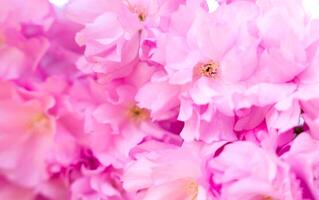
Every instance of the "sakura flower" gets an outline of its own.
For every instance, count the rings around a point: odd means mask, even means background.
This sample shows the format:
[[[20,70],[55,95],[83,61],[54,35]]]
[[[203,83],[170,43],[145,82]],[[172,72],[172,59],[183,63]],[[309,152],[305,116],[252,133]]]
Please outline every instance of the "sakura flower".
[[[239,84],[225,84],[225,82],[233,82],[238,83],[238,81],[247,79],[251,74],[256,66],[256,46],[258,41],[252,36],[248,32],[245,22],[252,18],[256,15],[256,8],[253,4],[245,3],[239,3],[231,7],[224,7],[212,14],[207,13],[205,9],[193,1],[187,1],[185,5],[179,7],[172,17],[172,23],[168,33],[160,34],[157,44],[157,48],[154,52],[153,60],[163,65],[163,72],[154,75],[154,78],[141,89],[136,96],[136,100],[151,111],[153,117],[157,117],[160,112],[180,106],[179,120],[185,121],[190,130],[194,129],[201,119],[206,117],[198,116],[195,105],[204,106],[210,105],[211,108],[216,107],[216,113],[219,112],[228,119],[229,125],[223,126],[228,130],[232,130],[233,113],[234,105],[232,98],[233,93],[244,87]],[[240,63],[247,67],[247,73],[238,74],[236,70],[229,70],[229,73],[225,72],[226,68],[233,66],[229,59],[236,54],[228,49],[236,48],[235,42],[242,43],[247,42],[248,39],[250,43],[246,48],[251,49],[252,57],[247,57],[247,65],[245,62]],[[240,19],[231,25],[226,22],[221,26],[218,21],[225,15],[230,14],[232,9],[236,9],[237,15],[242,15]],[[165,95],[160,102],[152,100],[152,88],[156,89],[158,95]],[[191,140],[200,137],[198,132],[196,136],[187,136],[186,132],[190,132],[185,129],[182,135],[184,139]],[[243,31],[243,35],[236,36],[237,27],[242,27]],[[207,41],[219,41],[219,44],[208,44]],[[217,131],[221,131],[216,126],[206,125]],[[208,116],[206,121],[210,122],[211,116]],[[218,105],[211,104],[212,100]],[[213,140],[207,138],[207,142]],[[229,51],[229,58],[226,56]],[[191,11],[196,8],[196,12]],[[248,16],[244,13],[250,13]]]
[[[292,143],[290,150],[285,155],[284,153],[283,157],[289,164],[297,175],[298,178],[305,184],[304,193],[304,197],[310,199],[315,199],[319,198],[318,193],[319,188],[318,181],[318,141],[310,137],[307,133],[303,133],[298,136]]]
[[[153,37],[149,29],[158,24],[157,28],[161,23],[165,23],[165,18],[168,17],[171,10],[176,9],[181,1],[143,1],[127,0],[115,1],[116,0],[108,1],[95,0],[89,3],[82,1],[71,1],[66,9],[67,15],[73,20],[85,26],[76,36],[76,40],[78,44],[85,47],[85,56],[80,59],[78,63],[79,68],[87,73],[97,72],[98,73],[113,74],[113,78],[126,76],[133,70],[129,67],[138,59],[140,46],[143,42],[144,38]],[[91,9],[81,10],[87,6]],[[146,32],[143,32],[144,28]]]
[[[57,153],[53,159],[60,163],[67,164],[74,160],[78,152],[78,146],[82,146],[90,148],[99,161],[106,166],[112,165],[118,167],[122,166],[129,158],[129,153],[132,148],[139,143],[146,137],[152,137],[160,139],[173,134],[161,128],[160,124],[152,121],[148,110],[136,104],[134,97],[136,88],[145,83],[148,79],[144,68],[149,67],[148,73],[152,74],[153,69],[144,63],[140,63],[135,69],[134,73],[126,79],[104,83],[104,76],[101,75],[98,79],[88,78],[76,81],[73,85],[67,86],[65,91],[60,91],[60,93],[55,93],[58,105],[56,109],[58,133],[56,137],[59,138],[59,143],[55,145]],[[52,85],[48,85],[44,90],[52,90]],[[62,99],[59,94],[63,93]]]
[[[110,94],[109,99],[104,103],[98,106],[92,113],[93,119],[92,119],[95,126],[103,126],[105,131],[95,136],[97,138],[109,138],[107,142],[111,148],[113,145],[113,152],[115,150],[123,156],[116,155],[119,160],[122,156],[124,160],[128,158],[129,150],[142,141],[144,137],[149,136],[149,137],[162,138],[164,134],[168,134],[151,120],[149,111],[143,107],[139,107],[134,100],[135,88],[129,85],[120,85],[114,84],[113,94]],[[100,159],[109,157],[107,148],[98,139],[94,142],[98,142],[103,145],[99,151],[96,145],[95,149]]]
[[[191,200],[196,199],[210,199],[207,190],[209,184],[207,181],[205,164],[207,159],[221,144],[216,144],[209,147],[205,147],[198,143],[185,143],[180,147],[151,141],[143,144],[142,143],[140,153],[135,153],[136,160],[131,162],[125,167],[123,180],[124,182],[124,188],[128,191],[137,192],[137,199],[141,199],[145,200],[152,199],[166,199],[168,198],[174,200],[187,199]]]
[[[53,139],[55,132],[55,122],[53,117],[48,112],[49,109],[54,103],[53,99],[48,96],[40,96],[40,99],[36,96],[20,93],[19,95],[19,88],[12,84],[3,82],[1,84],[0,112],[1,116],[0,124],[1,134],[0,146],[1,146],[0,156],[3,161],[0,165],[0,173],[9,180],[24,186],[34,186],[40,183],[46,176],[46,165],[45,161],[53,141]]]
[[[226,145],[221,153],[210,161],[209,165],[212,172],[214,183],[219,186],[216,189],[220,199],[267,199],[302,199],[302,190],[299,185],[299,183],[288,164],[282,161],[273,153],[261,148],[254,144],[249,142],[243,142],[239,141]]]
[[[49,0],[1,0],[0,5],[0,199],[103,200],[259,200],[306,200],[319,199],[319,162],[318,158],[319,120],[318,66],[319,62],[319,22],[306,6],[313,2],[315,7],[315,0],[249,0],[66,0],[66,6],[57,7]],[[209,3],[215,2],[215,8],[211,9]]]
[[[199,10],[192,15],[193,3],[182,7],[172,16],[172,24],[170,32],[159,38],[158,52],[154,55],[154,59],[163,64],[164,64],[172,83],[179,84],[184,84],[193,80],[193,76],[198,76],[207,77],[212,79],[221,78],[225,80],[238,80],[248,78],[256,66],[256,50],[257,40],[248,32],[248,28],[245,22],[257,15],[256,7],[252,4],[241,2],[228,7],[221,7],[214,13],[210,14],[200,7],[195,8]],[[241,62],[235,64],[246,65],[247,71],[242,73],[235,70],[229,70],[234,63],[232,63],[233,56],[239,56],[239,49],[235,46],[236,42],[239,44],[246,42],[242,49],[246,48],[249,52],[248,57],[241,57]],[[221,18],[231,13],[231,9],[235,9],[239,20],[231,23],[231,26],[226,20],[223,25],[219,25]],[[242,35],[236,33],[238,27],[242,27]],[[233,46],[236,55],[230,50]],[[167,43],[173,47],[165,46]],[[206,42],[211,40],[211,43]]]
[[[23,78],[23,76],[35,70],[41,58],[48,48],[49,43],[44,34],[48,29],[52,23],[53,19],[53,11],[49,3],[45,0],[32,0],[25,3],[23,1],[18,0],[14,1],[3,1],[0,3],[1,11],[0,22],[1,26],[0,31],[0,75],[2,79],[14,79]]]

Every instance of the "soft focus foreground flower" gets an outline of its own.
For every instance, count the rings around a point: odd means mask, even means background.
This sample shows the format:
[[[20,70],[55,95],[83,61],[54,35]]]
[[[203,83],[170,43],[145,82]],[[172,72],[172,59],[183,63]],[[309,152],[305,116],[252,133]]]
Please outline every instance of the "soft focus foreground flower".
[[[0,1],[0,53],[0,77],[3,79],[23,79],[23,75],[35,70],[41,58],[50,45],[45,35],[46,31],[48,30],[54,19],[54,14],[51,5],[45,0],[33,0],[26,2],[19,0],[13,1]]]
[[[152,200],[163,199],[167,199],[178,200],[183,199],[187,200],[200,199],[210,199],[209,194],[209,180],[206,166],[207,164],[207,160],[221,144],[205,146],[199,143],[184,143],[182,147],[175,146],[154,142],[150,142],[136,147],[139,149],[134,156],[137,160],[127,164],[124,176],[124,188],[130,191],[134,191],[138,193],[138,199]]]
[[[220,195],[220,199],[252,199],[250,200],[259,199],[302,199],[301,194],[301,189],[299,186],[299,182],[291,171],[289,165],[279,160],[275,155],[264,150],[253,144],[246,142],[236,142],[226,146],[220,155],[210,161],[209,166],[211,167],[213,176],[213,181],[218,187],[217,191]]]
[[[3,160],[0,165],[1,173],[9,179],[22,185],[31,186],[38,184],[45,175],[46,166],[45,163],[45,157],[49,150],[52,143],[55,130],[55,123],[53,118],[47,112],[54,102],[50,97],[42,96],[35,94],[35,98],[32,98],[33,94],[24,93],[24,91],[18,91],[13,84],[2,82],[1,87],[0,113],[1,115],[0,125],[1,135],[0,139],[1,147],[1,157]]]
[[[55,7],[49,0],[1,0],[0,5],[0,200],[37,200],[211,200],[319,200],[319,95],[318,91],[319,75],[319,21],[308,11],[303,0],[216,0],[214,10],[203,0],[68,0],[64,6]]]
[[[290,150],[284,157],[285,161],[289,163],[299,179],[306,185],[305,194],[306,197],[312,199],[319,199],[318,175],[319,177],[318,155],[318,141],[313,139],[307,134],[302,134],[297,138],[296,138],[292,145]]]

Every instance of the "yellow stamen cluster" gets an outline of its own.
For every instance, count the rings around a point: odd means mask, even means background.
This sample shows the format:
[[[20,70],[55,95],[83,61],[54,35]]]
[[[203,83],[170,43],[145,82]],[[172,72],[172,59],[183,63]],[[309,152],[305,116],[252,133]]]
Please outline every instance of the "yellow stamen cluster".
[[[45,114],[41,113],[35,113],[37,114],[33,115],[30,121],[29,126],[30,131],[33,132],[39,133],[46,132],[50,132],[52,128],[50,120]]]
[[[191,200],[196,200],[198,195],[199,189],[198,185],[196,181],[192,179],[189,180],[188,179],[185,187],[185,188],[187,192],[187,193]]]
[[[144,22],[146,19],[146,13],[144,9],[143,9],[135,6],[131,8],[132,12],[137,14],[138,18],[141,22]]]
[[[139,20],[142,22],[144,22],[146,18],[146,14],[142,12],[141,11],[138,15]]]
[[[144,22],[146,19],[146,15],[147,17],[145,10],[143,8],[133,5],[127,0],[124,1],[127,3],[127,4],[130,11],[136,14],[137,14],[138,19],[142,22]]]
[[[149,111],[147,109],[138,107],[139,106],[135,105],[131,107],[130,107],[128,111],[128,116],[130,120],[131,118],[131,120],[139,122],[145,120],[149,118]]]
[[[199,67],[199,74],[202,76],[214,79],[217,78],[219,66],[219,64],[215,62],[211,61],[210,62],[203,64],[202,63]]]

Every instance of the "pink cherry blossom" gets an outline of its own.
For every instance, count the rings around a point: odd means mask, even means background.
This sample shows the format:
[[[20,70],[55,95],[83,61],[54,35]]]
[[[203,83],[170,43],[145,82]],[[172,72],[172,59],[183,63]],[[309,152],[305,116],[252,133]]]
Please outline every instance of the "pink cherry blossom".
[[[286,162],[288,162],[301,181],[306,184],[306,188],[304,190],[304,197],[311,199],[318,199],[318,189],[319,191],[318,182],[318,153],[318,141],[313,139],[307,134],[303,133],[296,138],[293,142],[291,147],[288,153],[283,156]]]
[[[54,100],[49,96],[43,96],[40,94],[33,94],[25,91],[10,83],[2,82],[1,87],[0,109],[1,118],[0,122],[1,138],[0,142],[1,150],[0,156],[3,161],[0,165],[0,172],[8,179],[24,186],[35,186],[40,183],[40,181],[46,177],[46,167],[45,163],[46,155],[49,153],[50,147],[53,143],[53,139],[55,132],[55,122],[54,117],[49,114],[48,111],[54,104]]]
[[[290,166],[279,159],[273,153],[263,149],[254,144],[247,142],[236,142],[231,144],[226,145],[220,155],[212,159],[209,164],[212,171],[214,183],[218,185],[217,191],[220,195],[220,199],[232,199],[236,198],[243,199],[285,199],[289,200],[296,199],[302,199],[301,194],[302,191],[299,185],[299,182],[291,171]]]
[[[137,192],[138,199],[164,199],[169,198],[173,200],[188,199],[210,199],[210,193],[206,190],[209,186],[206,168],[206,160],[216,149],[220,147],[222,143],[209,146],[204,146],[198,143],[184,143],[181,147],[155,142],[148,142],[150,143],[145,143],[140,146],[141,150],[133,156],[135,156],[137,160],[129,163],[128,164],[124,171],[124,188],[129,191],[133,191]]]
[[[24,5],[23,1],[17,0],[13,1],[2,1],[0,4],[1,9],[0,22],[1,25],[0,30],[0,77],[3,79],[23,79],[23,75],[32,71],[34,71],[37,65],[49,46],[49,42],[45,36],[45,31],[47,31],[52,23],[54,18],[51,5],[45,0],[34,0],[28,1],[28,3]],[[32,12],[35,8],[39,12]]]
[[[212,200],[319,200],[319,114],[319,69],[319,23],[316,13],[312,13],[319,5],[315,0],[91,0],[1,0],[0,5],[0,200]]]

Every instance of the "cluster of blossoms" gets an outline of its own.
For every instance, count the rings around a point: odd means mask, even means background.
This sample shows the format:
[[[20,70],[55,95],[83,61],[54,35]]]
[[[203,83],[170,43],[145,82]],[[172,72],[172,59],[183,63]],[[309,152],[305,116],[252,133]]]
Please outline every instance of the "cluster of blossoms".
[[[303,0],[217,0],[218,8],[210,10],[206,0],[70,0],[64,8],[54,7],[48,0],[0,0],[0,200],[277,200],[319,200],[319,19],[313,19],[304,9]]]

